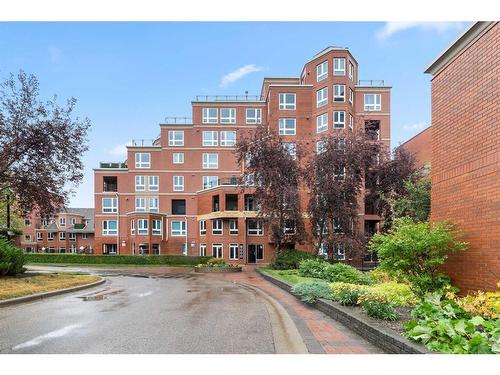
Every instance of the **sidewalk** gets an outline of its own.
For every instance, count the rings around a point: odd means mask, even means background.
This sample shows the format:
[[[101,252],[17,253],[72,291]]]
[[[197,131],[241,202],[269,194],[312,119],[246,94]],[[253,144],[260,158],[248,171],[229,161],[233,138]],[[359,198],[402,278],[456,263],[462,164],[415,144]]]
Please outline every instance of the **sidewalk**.
[[[293,296],[267,281],[255,272],[255,268],[251,266],[246,266],[244,271],[240,273],[216,274],[207,274],[207,276],[234,282],[251,285],[260,289],[278,301],[286,310],[296,325],[310,353],[347,354],[379,354],[384,352],[347,328],[338,322],[330,318],[321,312],[306,305]]]

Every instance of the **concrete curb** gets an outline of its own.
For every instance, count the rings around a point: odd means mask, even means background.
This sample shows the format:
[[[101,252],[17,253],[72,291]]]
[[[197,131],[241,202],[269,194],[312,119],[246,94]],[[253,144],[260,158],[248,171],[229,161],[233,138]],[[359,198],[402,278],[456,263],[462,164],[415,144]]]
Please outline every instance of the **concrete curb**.
[[[46,298],[63,294],[82,290],[98,286],[106,282],[106,278],[102,278],[95,282],[88,284],[81,285],[73,287],[35,294],[14,298],[6,300],[0,301],[0,308],[18,304]]]
[[[328,316],[337,321],[378,347],[391,354],[429,354],[430,352],[422,345],[417,344],[410,341],[401,336],[397,333],[387,328],[376,322],[371,321],[367,318],[335,302],[323,299],[319,299],[313,306]],[[256,268],[256,272],[268,281],[285,290],[291,293],[292,285],[267,274]]]

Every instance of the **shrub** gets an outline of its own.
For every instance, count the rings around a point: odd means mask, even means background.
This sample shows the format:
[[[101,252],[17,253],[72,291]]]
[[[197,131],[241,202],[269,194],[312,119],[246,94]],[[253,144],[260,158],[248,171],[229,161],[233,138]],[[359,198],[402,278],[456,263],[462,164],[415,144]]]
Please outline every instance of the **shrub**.
[[[450,281],[444,275],[439,272],[439,268],[445,261],[448,253],[466,249],[466,243],[458,241],[452,225],[445,222],[436,223],[422,222],[415,222],[408,218],[396,219],[390,232],[384,234],[378,233],[373,236],[369,246],[372,251],[376,251],[380,262],[380,268],[390,273],[394,272],[406,275],[414,288],[421,295],[444,287]]]
[[[309,259],[314,259],[318,257],[310,253],[301,251],[293,250],[287,250],[277,256],[271,266],[274,269],[280,270],[291,269],[299,269],[299,263],[304,260]]]
[[[423,343],[429,350],[438,352],[459,354],[460,353],[489,354],[493,353],[500,354],[500,319],[485,319],[481,316],[472,314],[466,311],[453,299],[444,298],[441,292],[426,295],[423,301],[412,310],[413,319],[405,323],[405,336],[415,341]]]
[[[370,286],[338,282],[331,283],[332,296],[334,300],[345,305],[350,305],[359,304],[361,299],[380,299],[385,301],[394,306],[405,306],[414,305],[418,300],[417,298],[408,285],[393,282],[374,285]],[[356,296],[356,303],[349,303],[355,300]],[[344,303],[341,301],[347,301]]]
[[[479,291],[473,294],[460,298],[458,298],[452,295],[450,297],[466,312],[475,315],[479,315],[486,318],[496,319],[500,319],[500,291],[492,292],[485,292]]]
[[[201,263],[195,266],[197,268],[237,268],[241,266],[234,264],[229,264],[224,261],[224,259],[220,258],[210,258],[205,264]]]
[[[8,241],[4,239],[0,239],[0,276],[6,275],[9,276],[14,276],[21,273],[25,272],[24,263],[25,265],[25,256],[23,252]]]
[[[410,286],[406,284],[394,282],[388,282],[375,285],[370,288],[370,292],[375,295],[381,296],[383,298],[393,305],[400,306],[406,306],[413,305],[418,302],[418,298],[412,290]]]
[[[299,263],[299,274],[304,277],[310,277],[322,279],[330,281],[328,275],[328,271],[331,265],[323,260],[317,259],[307,259],[309,260],[304,260]]]
[[[340,282],[336,282],[331,284],[331,289],[332,299],[338,302],[343,305],[350,306],[357,305],[361,296],[368,292],[368,287],[360,285]]]
[[[366,274],[349,265],[341,263],[337,263],[335,264],[329,265],[328,274],[329,278],[328,279],[333,282],[340,282],[351,283],[356,284],[367,285],[371,283],[370,277]]]
[[[331,299],[331,293],[329,284],[325,282],[303,282],[295,285],[292,289],[292,293],[300,297],[303,302],[310,303],[314,303],[319,298]]]
[[[361,297],[361,305],[364,312],[369,316],[378,319],[387,320],[391,321],[398,320],[400,316],[394,308],[393,305],[383,298],[376,298],[372,295],[368,296],[366,295],[363,297]]]

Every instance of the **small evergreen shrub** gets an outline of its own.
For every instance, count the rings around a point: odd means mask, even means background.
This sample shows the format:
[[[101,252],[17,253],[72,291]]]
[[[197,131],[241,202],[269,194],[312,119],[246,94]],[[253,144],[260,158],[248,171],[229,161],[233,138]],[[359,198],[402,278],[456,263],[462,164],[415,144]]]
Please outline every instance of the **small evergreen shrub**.
[[[331,293],[329,284],[325,282],[303,282],[295,285],[292,289],[292,293],[297,296],[299,296],[302,301],[311,304],[317,301],[318,297],[319,298],[331,299]]]
[[[360,285],[340,282],[335,282],[330,285],[333,300],[338,302],[343,305],[348,306],[353,306],[358,304],[361,296],[369,292],[367,286]]]
[[[279,270],[295,269],[299,269],[299,263],[304,260],[309,259],[314,259],[318,257],[310,253],[296,250],[287,250],[277,256],[272,264],[271,263],[271,268]]]
[[[363,311],[369,316],[378,319],[393,321],[398,320],[400,316],[399,315],[392,305],[383,299],[379,298],[374,298],[371,296],[363,300],[363,297],[361,304]]]
[[[304,277],[310,277],[322,279],[330,281],[329,276],[329,270],[331,266],[330,264],[323,260],[317,259],[307,259],[309,260],[304,260],[300,262],[299,267],[299,274]]]
[[[18,248],[8,241],[4,239],[0,239],[0,276],[14,276],[21,273],[25,272],[24,263],[25,265],[25,254]]]

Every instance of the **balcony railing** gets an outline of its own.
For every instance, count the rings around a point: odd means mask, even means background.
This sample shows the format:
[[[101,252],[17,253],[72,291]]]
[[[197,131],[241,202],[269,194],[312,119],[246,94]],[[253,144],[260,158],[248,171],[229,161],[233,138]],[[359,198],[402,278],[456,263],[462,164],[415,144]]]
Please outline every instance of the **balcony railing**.
[[[361,86],[375,86],[373,87],[380,86],[385,86],[385,84],[384,80],[358,80],[358,85]]]
[[[200,102],[207,101],[251,101],[262,101],[265,99],[261,96],[257,95],[198,95],[195,97],[195,101],[202,101]]]
[[[112,169],[125,169],[127,168],[127,164],[126,163],[114,162],[100,162],[99,164],[100,168],[105,169],[107,168]]]
[[[158,138],[154,139],[134,139],[131,141],[131,145],[135,147],[150,147],[158,145]]]
[[[181,125],[188,124],[192,124],[192,118],[190,117],[165,117],[164,122],[166,124],[183,124]]]

